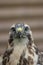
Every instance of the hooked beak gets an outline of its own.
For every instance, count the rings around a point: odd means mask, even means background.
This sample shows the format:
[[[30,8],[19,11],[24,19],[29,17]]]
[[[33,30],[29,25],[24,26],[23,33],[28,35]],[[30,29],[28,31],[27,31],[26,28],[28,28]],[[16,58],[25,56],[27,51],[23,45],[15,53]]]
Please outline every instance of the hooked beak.
[[[20,38],[22,34],[22,30],[24,29],[21,28],[17,28],[17,36]]]

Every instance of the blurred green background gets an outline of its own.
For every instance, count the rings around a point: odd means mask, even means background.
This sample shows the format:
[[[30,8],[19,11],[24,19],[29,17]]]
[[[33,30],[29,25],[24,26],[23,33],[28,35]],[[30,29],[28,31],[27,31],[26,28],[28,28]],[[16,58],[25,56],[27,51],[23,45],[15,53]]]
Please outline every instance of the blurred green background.
[[[41,52],[42,50],[43,52],[43,0],[0,0],[0,55],[4,53],[5,49],[7,48],[9,35],[8,32],[9,34],[9,30],[12,24],[21,23],[25,23],[29,25],[30,26],[33,33],[34,41],[37,46]]]

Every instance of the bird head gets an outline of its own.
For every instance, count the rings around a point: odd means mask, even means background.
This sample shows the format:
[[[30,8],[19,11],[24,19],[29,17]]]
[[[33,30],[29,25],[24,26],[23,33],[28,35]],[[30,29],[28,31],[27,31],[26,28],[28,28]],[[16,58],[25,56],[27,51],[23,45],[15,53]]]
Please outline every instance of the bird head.
[[[29,35],[31,35],[31,33],[30,26],[26,24],[16,24],[11,26],[11,31],[13,35],[13,37],[20,38],[25,37]]]
[[[30,25],[24,24],[14,24],[16,25],[13,24],[10,29],[9,34],[9,43],[13,42],[14,39],[20,39],[18,40],[24,39],[28,39],[30,46],[32,42],[33,44],[33,38],[31,30],[29,26]]]
[[[14,37],[20,38],[25,37],[29,34],[30,34],[30,29],[29,25],[25,24],[18,24],[11,26],[11,30],[13,34]]]

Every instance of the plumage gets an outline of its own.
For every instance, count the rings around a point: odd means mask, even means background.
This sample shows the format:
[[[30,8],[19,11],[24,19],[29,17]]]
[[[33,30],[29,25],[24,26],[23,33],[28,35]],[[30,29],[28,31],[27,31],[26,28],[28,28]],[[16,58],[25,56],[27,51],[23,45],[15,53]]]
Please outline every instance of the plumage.
[[[38,61],[38,56],[39,58],[38,51],[38,50],[35,44],[34,43],[34,42],[31,30],[29,26],[30,25],[24,24],[18,24],[11,26],[9,33],[9,39],[8,48],[5,52],[3,56],[3,58],[2,65],[37,65]]]

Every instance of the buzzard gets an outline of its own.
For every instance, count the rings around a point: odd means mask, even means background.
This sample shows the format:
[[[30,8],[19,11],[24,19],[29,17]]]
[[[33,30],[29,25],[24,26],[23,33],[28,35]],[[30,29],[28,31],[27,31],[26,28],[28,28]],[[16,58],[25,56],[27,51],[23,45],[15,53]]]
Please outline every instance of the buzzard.
[[[14,24],[16,25],[13,24],[10,29],[9,34],[9,38],[8,42],[9,40],[8,47],[5,52],[3,56],[3,58],[2,65],[35,65],[40,64],[39,61],[39,55],[37,54],[39,54],[37,46],[34,44],[33,35],[32,37],[32,32],[29,25],[25,24]]]

